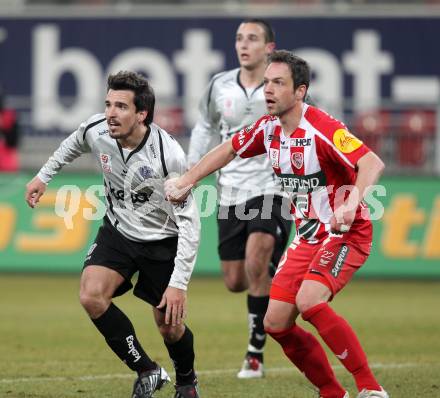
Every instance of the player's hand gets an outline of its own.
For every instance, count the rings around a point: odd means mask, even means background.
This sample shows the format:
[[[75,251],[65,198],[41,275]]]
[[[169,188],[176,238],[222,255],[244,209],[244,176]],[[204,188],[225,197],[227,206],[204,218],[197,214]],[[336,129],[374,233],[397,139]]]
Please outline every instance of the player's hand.
[[[165,181],[164,186],[165,195],[166,199],[172,203],[180,203],[186,200],[186,199],[190,193],[193,184],[184,184],[181,176],[176,178],[171,178]]]
[[[355,218],[356,214],[356,208],[353,209],[346,206],[347,205],[343,205],[336,209],[330,221],[331,227],[331,232],[334,233],[339,234],[348,232]]]
[[[46,189],[47,185],[36,176],[26,185],[26,188],[25,199],[28,205],[32,208],[34,208],[37,203],[38,203],[40,198],[44,193]]]
[[[156,308],[160,309],[166,307],[165,318],[165,324],[175,326],[183,323],[186,316],[186,291],[174,287],[168,286],[163,295],[160,303]]]

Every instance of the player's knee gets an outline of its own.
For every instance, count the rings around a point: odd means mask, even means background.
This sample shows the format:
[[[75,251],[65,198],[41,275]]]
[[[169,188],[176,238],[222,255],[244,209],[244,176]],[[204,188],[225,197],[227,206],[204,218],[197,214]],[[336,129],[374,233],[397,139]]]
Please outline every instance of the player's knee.
[[[246,261],[245,265],[247,274],[250,281],[254,281],[257,283],[261,283],[267,279],[268,279],[269,275],[269,267],[268,263],[264,262],[262,262],[260,258],[260,260],[253,260],[251,259]]]
[[[79,296],[79,300],[81,304],[88,314],[94,317],[101,315],[107,308],[109,304],[107,300],[103,296],[98,294],[94,294],[87,291],[81,291]]]
[[[298,294],[296,298],[296,305],[298,309],[301,314],[305,312],[316,305],[320,303],[321,301],[313,297],[302,294]]]
[[[183,324],[174,326],[163,323],[164,324],[158,325],[158,327],[159,331],[163,339],[168,343],[174,343],[178,341],[181,337],[183,334],[184,330],[184,326]]]
[[[247,285],[247,281],[241,279],[231,275],[225,275],[224,277],[224,281],[226,286],[229,291],[234,292],[242,292],[246,290],[248,286]]]
[[[286,320],[281,317],[278,315],[268,312],[267,312],[264,318],[263,323],[265,331],[266,331],[269,335],[271,331],[277,331],[286,329]]]
[[[226,286],[230,292],[242,292],[246,290],[248,285],[240,282],[232,281],[234,282],[226,282]]]
[[[265,330],[268,331],[273,330],[274,326],[274,323],[272,319],[266,314],[263,321],[263,325]]]

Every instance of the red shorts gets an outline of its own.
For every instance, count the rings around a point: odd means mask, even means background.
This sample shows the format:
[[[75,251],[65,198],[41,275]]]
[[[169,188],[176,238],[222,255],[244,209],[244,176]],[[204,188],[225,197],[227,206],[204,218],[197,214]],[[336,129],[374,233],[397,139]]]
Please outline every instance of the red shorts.
[[[278,266],[277,271],[273,279],[269,298],[294,304],[296,300],[296,296],[303,280],[314,280],[325,284],[330,290],[333,296],[347,284],[357,270],[364,264],[370,253],[371,247],[371,241],[357,242],[350,233],[340,235],[329,235],[322,243],[311,244],[306,241],[295,238],[284,254]]]

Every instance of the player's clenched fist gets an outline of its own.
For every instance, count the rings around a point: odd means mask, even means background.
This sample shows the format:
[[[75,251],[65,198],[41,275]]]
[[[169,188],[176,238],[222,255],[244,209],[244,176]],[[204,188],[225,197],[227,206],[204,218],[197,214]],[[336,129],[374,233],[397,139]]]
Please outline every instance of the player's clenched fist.
[[[165,181],[164,185],[165,195],[166,199],[173,203],[179,203],[185,201],[188,196],[193,185],[194,184],[185,184],[180,176],[175,178],[171,178]]]
[[[34,208],[37,203],[38,203],[40,198],[44,193],[47,185],[42,181],[40,179],[37,175],[26,185],[26,190],[25,197],[26,201],[31,208]]]

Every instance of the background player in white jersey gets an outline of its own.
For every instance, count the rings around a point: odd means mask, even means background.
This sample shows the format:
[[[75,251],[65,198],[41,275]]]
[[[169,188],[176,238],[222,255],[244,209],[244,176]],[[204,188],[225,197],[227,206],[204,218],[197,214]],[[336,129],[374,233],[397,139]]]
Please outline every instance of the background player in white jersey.
[[[86,257],[80,283],[80,301],[95,325],[116,355],[138,374],[131,398],[149,398],[169,380],[167,373],[147,355],[137,338],[133,326],[127,316],[112,302],[112,298],[123,294],[132,287],[131,280],[134,273],[139,272],[134,294],[151,305],[156,323],[175,367],[176,375],[175,398],[199,397],[194,365],[193,334],[183,321],[186,315],[186,291],[196,258],[200,232],[200,223],[196,205],[191,195],[185,203],[175,206],[163,200],[163,182],[169,173],[183,173],[186,169],[185,154],[177,142],[158,126],[152,123],[155,103],[154,92],[145,78],[133,72],[120,72],[109,76],[104,114],[93,115],[65,140],[27,186],[26,200],[33,209],[45,191],[47,184],[61,168],[85,152],[92,152],[102,167],[105,187],[107,212],[97,236]]]
[[[166,191],[169,199],[178,201],[183,196],[179,191],[194,184],[208,174],[222,167],[238,155],[245,158],[267,153],[285,189],[290,191],[297,229],[297,235],[280,262],[270,290],[270,301],[264,321],[266,330],[282,347],[287,357],[317,387],[321,398],[348,398],[348,394],[335,377],[324,350],[316,338],[295,323],[299,314],[314,326],[324,341],[354,378],[358,391],[358,398],[388,398],[387,392],[380,386],[369,368],[367,358],[352,327],[329,306],[328,302],[344,287],[369,256],[372,239],[372,228],[368,210],[362,199],[383,171],[384,164],[373,152],[347,130],[346,126],[319,109],[303,103],[309,85],[310,73],[308,63],[287,51],[275,51],[269,58],[269,64],[265,72],[265,95],[269,115],[261,118],[250,128],[242,130],[231,139],[213,150],[196,165],[180,178],[166,183]]]
[[[242,368],[237,375],[240,378],[263,377],[263,351],[266,339],[263,322],[269,299],[270,280],[269,267],[277,265],[287,243],[291,227],[291,220],[281,217],[282,201],[281,187],[272,170],[268,159],[264,155],[249,159],[236,158],[219,171],[217,181],[220,192],[220,204],[218,213],[219,253],[225,284],[230,291],[237,292],[248,290],[247,302],[249,326],[249,342]],[[273,51],[275,44],[274,32],[267,22],[257,19],[250,19],[242,22],[237,29],[235,46],[240,67],[214,76],[200,102],[200,118],[192,131],[188,156],[189,167],[193,165],[208,151],[210,142],[213,137],[226,141],[235,133],[255,121],[266,112],[263,90],[263,77],[268,55]],[[250,209],[257,209],[260,213],[254,218],[239,216],[247,213]]]

